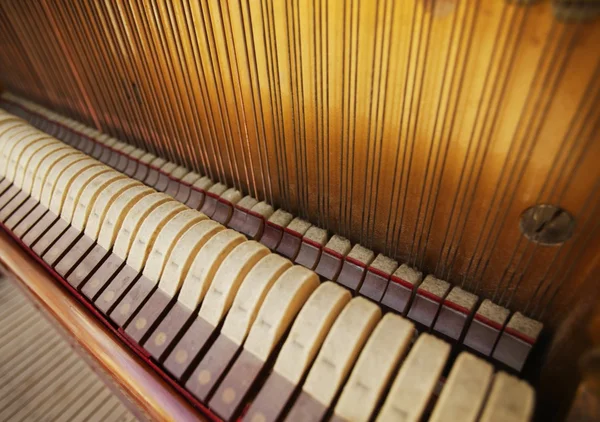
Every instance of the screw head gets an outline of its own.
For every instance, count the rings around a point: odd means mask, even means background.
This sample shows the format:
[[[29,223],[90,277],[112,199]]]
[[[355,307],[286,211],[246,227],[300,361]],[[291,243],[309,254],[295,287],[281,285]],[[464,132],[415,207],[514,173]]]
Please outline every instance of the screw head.
[[[558,245],[563,243],[571,237],[574,231],[575,221],[573,217],[565,210],[557,206],[549,204],[538,204],[526,209],[521,215],[520,220],[520,227],[521,231],[528,240],[543,245]]]

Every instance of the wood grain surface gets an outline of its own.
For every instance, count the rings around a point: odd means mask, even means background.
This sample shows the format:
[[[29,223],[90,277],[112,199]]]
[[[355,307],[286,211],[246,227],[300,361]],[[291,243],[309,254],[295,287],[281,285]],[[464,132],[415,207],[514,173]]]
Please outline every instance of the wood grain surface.
[[[204,420],[200,414],[151,369],[137,357],[70,295],[38,264],[34,261],[4,232],[0,230],[0,261],[9,275],[17,281],[27,295],[34,299],[37,306],[56,322],[76,345],[85,352],[107,376],[135,405],[148,420],[191,421]]]

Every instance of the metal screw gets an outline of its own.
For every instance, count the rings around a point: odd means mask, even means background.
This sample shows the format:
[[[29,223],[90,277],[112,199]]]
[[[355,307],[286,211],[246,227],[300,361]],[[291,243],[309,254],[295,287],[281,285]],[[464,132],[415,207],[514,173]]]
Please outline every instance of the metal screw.
[[[566,211],[554,205],[544,204],[538,204],[527,209],[521,214],[520,221],[520,228],[522,232],[530,241],[544,245],[555,245],[562,244],[572,236],[575,224],[574,218]]]

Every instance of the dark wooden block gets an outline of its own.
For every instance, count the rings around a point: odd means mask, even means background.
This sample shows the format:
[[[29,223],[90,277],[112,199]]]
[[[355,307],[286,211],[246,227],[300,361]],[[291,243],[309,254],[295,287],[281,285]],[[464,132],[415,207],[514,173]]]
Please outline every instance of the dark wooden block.
[[[284,377],[280,375],[276,372],[272,371],[256,397],[254,399],[249,409],[243,417],[243,421],[251,422],[258,420],[266,422],[275,422],[281,419],[285,409],[293,394],[297,386],[293,384]]]
[[[85,135],[79,133],[80,141],[79,145],[78,149],[79,149],[83,152],[88,155],[91,155],[96,143],[89,138]]]
[[[26,245],[31,247],[54,223],[59,218],[52,211],[46,210],[43,216],[32,223],[27,232],[22,238],[22,240]]]
[[[481,316],[476,314],[469,326],[467,333],[463,342],[463,345],[475,352],[486,357],[490,356],[502,329],[502,326]]]
[[[62,139],[60,136],[63,130],[62,126],[56,122],[54,121],[48,120],[44,120],[41,124],[41,130],[54,137],[60,140]],[[2,107],[6,108],[4,105]]]
[[[251,211],[248,211],[245,224],[241,232],[246,235],[249,239],[256,240],[260,240],[263,234],[264,227],[265,225],[265,221],[262,215],[255,213]]]
[[[181,185],[182,184],[178,181],[173,179],[170,179],[167,186],[165,190],[165,193],[174,198],[176,198]]]
[[[65,140],[71,132],[61,123],[58,123],[57,125],[59,129],[59,131],[57,135],[56,136],[57,138],[66,142]]]
[[[535,339],[530,338],[516,331],[509,328],[506,328],[502,333],[498,342],[493,352],[492,357],[495,360],[517,372],[520,373],[525,365],[528,357],[535,344]]]
[[[108,255],[108,252],[101,246],[96,243],[93,247],[77,265],[73,269],[67,276],[66,279],[69,284],[75,288],[79,288],[81,286],[88,280],[89,276],[93,274],[103,262]]]
[[[66,129],[65,139],[67,139],[69,144],[70,145],[79,149],[79,148],[83,148],[83,140],[75,130],[69,127],[65,127]]]
[[[12,186],[12,182],[8,179],[4,177],[0,183],[0,195],[3,195],[5,191],[6,191]]]
[[[0,221],[5,222],[9,219],[12,215],[29,197],[27,193],[22,191],[18,191],[20,192],[12,198],[0,211]]]
[[[110,155],[107,165],[113,168],[116,168],[117,165],[121,156],[121,154],[120,152],[113,149],[110,151]]]
[[[454,343],[458,342],[462,336],[472,312],[468,309],[448,301],[444,301],[439,314],[433,327],[433,331],[440,335],[449,342]]]
[[[321,255],[321,245],[317,244],[306,239],[302,241],[297,257],[296,255],[295,263],[303,266],[311,270],[314,270],[318,262]]]
[[[126,325],[126,333],[139,344],[143,344],[148,336],[154,329],[162,318],[168,311],[174,299],[160,289],[156,289],[144,304],[136,309],[123,299],[113,313],[117,312],[129,315],[125,318],[133,320]]]
[[[214,215],[218,201],[218,197],[212,194],[207,192],[205,196],[203,204],[201,209],[199,210],[202,212],[210,218]]]
[[[77,239],[82,233],[78,231],[78,230],[71,226],[67,226],[67,228],[56,240],[52,245],[44,254],[42,258],[47,264],[53,267],[56,262],[69,250],[71,246]]]
[[[30,245],[32,243],[25,243],[25,238],[28,233],[33,226],[45,216],[48,211],[43,205],[37,204],[32,211],[15,226],[12,232],[23,241],[26,245]],[[31,242],[35,240],[34,238]]]
[[[215,206],[215,211],[211,218],[216,221],[224,225],[227,225],[233,213],[233,206],[230,202],[220,199]]]
[[[165,361],[165,366],[170,373],[178,379],[181,380],[196,359],[210,344],[211,337],[217,332],[215,327],[196,315],[192,323],[177,343],[172,352]],[[167,332],[160,331],[159,326],[147,342],[145,346],[149,343],[159,343],[158,346],[164,344],[163,337],[168,336]]]
[[[41,124],[43,125],[43,129],[42,130],[52,136],[58,139],[61,139],[57,136],[60,130],[60,126],[54,122],[47,120],[46,120]]]
[[[64,126],[61,125],[61,130],[57,138],[61,140],[68,145],[73,146],[73,144],[79,142],[79,139],[76,139],[74,133],[69,129]]]
[[[154,359],[161,362],[168,354],[173,345],[175,346],[182,333],[183,328],[190,323],[195,311],[186,307],[179,302],[175,302],[166,315],[160,322],[158,326],[150,335],[149,339],[143,343],[144,349],[149,352]],[[157,341],[153,334],[164,333],[165,335]],[[166,368],[170,370],[169,366],[165,365]]]
[[[124,170],[123,173],[130,177],[133,177],[137,170],[139,161],[135,158],[129,157],[127,164],[127,166]]]
[[[152,187],[158,182],[159,176],[160,174],[159,169],[153,166],[149,166],[146,178],[142,180],[144,181],[142,182],[149,186]]]
[[[143,182],[146,178],[147,177],[149,172],[149,168],[147,164],[140,161],[139,161],[137,165],[136,170],[132,177],[137,180]]]
[[[71,134],[70,135],[72,139],[71,141],[71,145],[85,154],[90,155],[94,149],[95,143],[90,140],[87,136],[79,132],[70,129]]]
[[[51,134],[50,135],[60,139],[57,135],[63,128],[60,124],[54,121],[46,120],[48,127],[47,133]]]
[[[421,289],[417,289],[417,292],[408,312],[407,317],[412,320],[420,331],[428,331],[432,328],[441,305],[442,298],[433,295],[428,292]]]
[[[267,247],[272,250],[276,250],[281,241],[283,234],[283,229],[282,227],[267,221],[264,227],[263,235],[260,240],[261,243]]]
[[[69,140],[69,144],[74,148],[80,150],[82,153],[86,147],[86,143],[85,140],[74,131],[68,128],[69,132],[67,136]]]
[[[205,402],[218,384],[233,360],[239,348],[239,345],[230,340],[226,335],[219,335],[202,359],[186,383],[186,388],[200,401]]]
[[[238,207],[234,207],[232,215],[228,223],[228,227],[239,232],[242,232],[248,215],[246,210]]]
[[[70,144],[73,148],[77,149],[82,152],[87,153],[83,150],[86,149],[87,144],[84,139],[77,135],[75,132],[71,131],[68,136],[69,140],[70,140]]]
[[[390,275],[383,273],[372,268],[369,268],[366,273],[365,278],[359,290],[359,294],[360,294],[378,303],[382,300],[388,284]]]
[[[92,157],[98,160],[102,157],[103,154],[105,149],[103,145],[102,144],[98,142],[99,143],[96,143],[93,150],[91,154]]]
[[[284,229],[283,235],[278,247],[275,251],[293,261],[296,257],[299,251],[302,240],[302,235],[291,230]]]
[[[103,163],[108,165],[113,155],[113,149],[107,146],[104,146],[102,154],[98,160]]]
[[[116,273],[108,285],[94,302],[97,308],[102,311],[105,315],[109,315],[112,310],[123,296],[136,281],[141,274],[126,264]]]
[[[42,257],[45,253],[70,225],[67,222],[61,218],[57,218],[55,222],[49,226],[48,230],[44,230],[44,232],[35,242],[32,246],[33,250],[38,256]],[[37,227],[42,225],[39,223],[30,230],[28,235],[32,233]],[[41,230],[44,227],[40,227]]]
[[[346,422],[346,419],[334,413],[334,415],[333,413],[329,419],[329,422]]]
[[[82,293],[90,300],[95,300],[104,289],[110,282],[115,274],[117,274],[121,268],[125,267],[125,261],[116,255],[111,253],[93,273],[87,277],[87,280],[81,289]],[[77,269],[72,273],[76,275]],[[93,254],[96,251],[92,251]]]
[[[179,186],[178,190],[174,198],[178,201],[182,203],[186,204],[190,196],[192,190],[190,185],[188,185],[182,182]],[[195,209],[198,207],[196,206],[192,207],[190,207]]]
[[[128,166],[130,161],[129,157],[126,153],[121,153],[119,160],[115,168],[118,171],[123,173]]]
[[[168,186],[171,179],[169,177],[166,173],[160,172],[159,173],[157,181],[154,186],[155,189],[160,192],[165,192]]]
[[[327,412],[327,408],[307,393],[302,391],[294,403],[286,419],[294,421],[322,421]]]
[[[69,129],[61,124],[60,127],[60,131],[56,137],[68,145],[73,146],[73,142],[75,142],[75,134]]]
[[[88,252],[94,245],[94,240],[84,234],[74,243],[63,257],[58,261],[54,267],[54,270],[64,278],[68,275],[72,268],[74,268],[80,260],[84,258]]]
[[[31,197],[29,197],[7,220],[4,224],[5,226],[14,231],[17,225],[26,218],[39,203],[38,201]]]
[[[319,261],[314,271],[326,280],[336,281],[342,266],[343,257],[339,254],[326,248],[323,248]]]
[[[0,210],[2,210],[20,191],[20,189],[16,186],[11,184],[9,188],[5,190],[1,195],[0,193]]]
[[[235,362],[219,386],[209,403],[209,407],[218,415],[226,421],[232,421],[237,417],[241,409],[250,390],[258,378],[265,364],[265,363],[246,350],[242,349]]]
[[[340,284],[348,288],[353,291],[355,291],[359,288],[366,273],[366,269],[364,265],[360,262],[348,257],[345,258],[342,268],[336,281]]]
[[[193,188],[192,189],[191,187],[189,196],[185,204],[189,207],[197,210],[201,209],[202,205],[203,205],[205,196],[203,192]]]
[[[156,286],[154,282],[146,277],[145,275],[141,274],[125,295],[120,299],[118,304],[110,314],[110,319],[120,327],[125,327],[138,308],[142,306],[150,295]]]

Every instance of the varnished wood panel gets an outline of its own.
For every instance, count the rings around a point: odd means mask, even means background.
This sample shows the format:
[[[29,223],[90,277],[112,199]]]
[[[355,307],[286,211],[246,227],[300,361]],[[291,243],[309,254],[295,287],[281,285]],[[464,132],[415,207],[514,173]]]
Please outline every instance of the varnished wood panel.
[[[4,420],[68,420],[72,419],[85,420],[110,420],[124,422],[137,420],[83,360],[70,347],[61,335],[7,278],[0,277],[0,301],[3,311],[0,317],[3,341],[0,351],[0,376],[3,386],[0,393],[0,417]]]
[[[71,296],[64,291],[51,276],[37,264],[9,238],[6,233],[0,230],[0,261],[10,275],[22,284],[26,293],[32,296],[41,308],[52,318],[87,355],[91,357],[100,370],[105,371],[110,379],[127,395],[149,420],[156,420],[194,421],[203,418],[182,397],[174,392],[164,381],[112,335]]]

